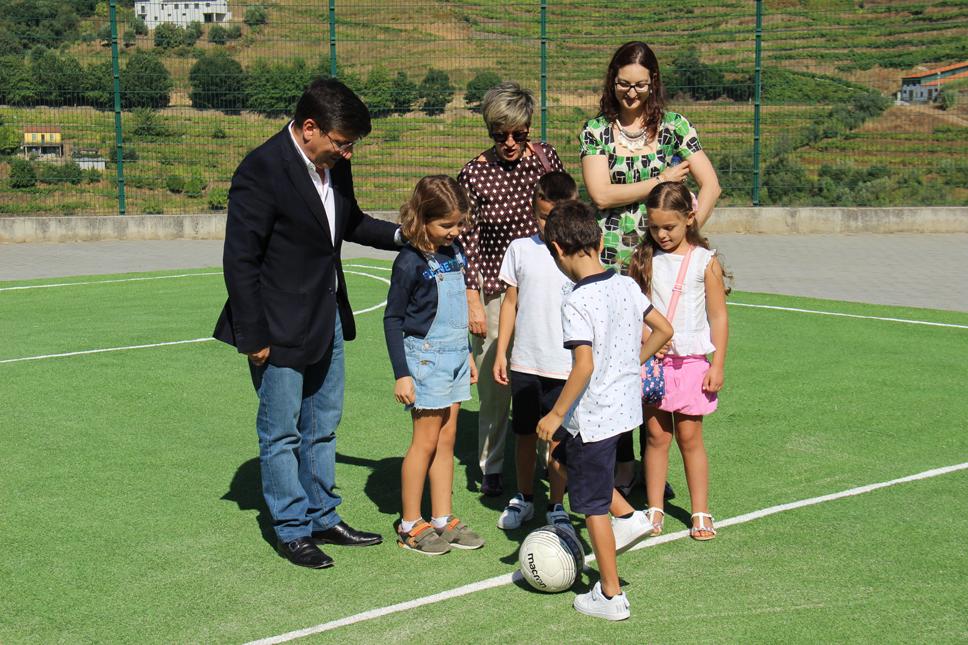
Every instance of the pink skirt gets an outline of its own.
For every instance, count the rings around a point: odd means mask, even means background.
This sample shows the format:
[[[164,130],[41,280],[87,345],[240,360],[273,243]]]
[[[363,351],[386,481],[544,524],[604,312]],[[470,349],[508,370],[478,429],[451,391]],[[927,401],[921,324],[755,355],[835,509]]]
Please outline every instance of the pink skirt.
[[[667,355],[662,362],[665,381],[665,393],[661,402],[657,407],[661,410],[699,416],[705,416],[716,410],[718,402],[717,394],[702,391],[703,380],[710,366],[706,357],[702,355],[684,356]]]

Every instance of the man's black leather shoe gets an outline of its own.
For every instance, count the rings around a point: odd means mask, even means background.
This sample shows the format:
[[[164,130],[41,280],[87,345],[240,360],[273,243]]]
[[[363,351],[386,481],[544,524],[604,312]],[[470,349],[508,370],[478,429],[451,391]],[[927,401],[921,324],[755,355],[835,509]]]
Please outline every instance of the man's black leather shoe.
[[[319,569],[331,567],[333,564],[333,559],[327,555],[317,547],[313,540],[309,538],[300,538],[286,542],[280,541],[278,544],[279,553],[295,565],[311,568]]]
[[[368,546],[382,543],[382,538],[379,534],[361,531],[354,529],[341,520],[338,524],[326,530],[313,532],[312,539],[318,544],[333,544],[343,546]]]

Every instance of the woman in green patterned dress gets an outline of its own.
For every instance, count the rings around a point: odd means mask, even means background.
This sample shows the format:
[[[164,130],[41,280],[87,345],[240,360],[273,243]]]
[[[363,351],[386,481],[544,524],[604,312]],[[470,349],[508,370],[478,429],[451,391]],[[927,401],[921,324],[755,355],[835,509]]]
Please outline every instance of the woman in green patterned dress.
[[[700,228],[709,217],[721,192],[716,172],[702,148],[695,129],[684,116],[665,110],[665,93],[657,59],[650,47],[643,42],[633,41],[624,44],[615,52],[608,66],[600,102],[601,114],[586,122],[580,136],[580,150],[583,180],[591,199],[602,212],[604,243],[601,259],[605,266],[626,274],[629,260],[641,238],[648,236],[645,200],[655,187],[666,181],[683,181],[690,173],[700,188],[697,198],[696,217]],[[638,480],[632,436],[630,432],[623,435],[618,445],[615,479],[616,488],[627,497]],[[643,455],[646,434],[639,431]],[[667,483],[665,497],[673,497],[673,492]]]
[[[608,67],[600,103],[601,114],[586,122],[580,136],[580,149],[583,179],[590,197],[603,214],[601,224],[606,242],[601,259],[605,265],[625,273],[629,258],[642,237],[647,236],[644,202],[649,193],[660,183],[667,181],[683,181],[690,173],[699,185],[697,219],[700,226],[707,220],[721,192],[716,173],[700,143],[695,129],[684,116],[665,110],[665,93],[656,56],[646,43],[635,41],[622,45],[614,54]]]

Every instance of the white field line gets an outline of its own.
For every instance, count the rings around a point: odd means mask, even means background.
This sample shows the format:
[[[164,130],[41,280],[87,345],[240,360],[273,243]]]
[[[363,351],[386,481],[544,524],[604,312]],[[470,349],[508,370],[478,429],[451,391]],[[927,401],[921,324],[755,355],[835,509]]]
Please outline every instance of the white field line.
[[[178,274],[159,276],[151,276],[115,279],[84,281],[63,283],[41,284],[6,287],[0,287],[0,292],[37,289],[118,283],[198,277],[196,276],[221,276],[223,272],[217,271],[215,272],[200,272],[185,274]],[[390,272],[392,268],[359,264],[346,264],[345,267],[360,268]],[[347,273],[357,273],[352,271],[343,271]]]
[[[968,329],[968,325],[955,324],[885,317],[881,317],[814,310],[776,306],[763,305],[734,302],[728,302],[729,305],[742,307],[777,310],[781,311],[803,313],[851,318],[883,321],[932,326],[964,329]]]
[[[0,292],[22,290],[76,286],[118,283],[185,278],[201,276],[211,276],[222,275],[222,272],[205,272],[185,274],[177,274],[161,276],[150,276],[129,278],[63,283],[42,284],[6,287],[0,288]]]
[[[968,329],[968,325],[886,317],[882,317],[807,309],[733,302],[727,304],[734,306],[813,314],[911,324],[963,329]],[[198,273],[158,276],[152,276],[92,281],[30,285],[7,287],[0,287],[0,292],[61,287],[117,283],[196,277],[222,275],[222,272],[202,272]],[[392,268],[362,264],[346,264],[345,267],[358,268],[390,272]],[[345,272],[374,278],[389,283],[389,281],[379,277],[352,271]],[[379,305],[356,313],[365,313],[376,309],[383,305]]]
[[[165,346],[208,342],[216,339],[210,337],[193,339],[127,346],[86,350],[71,352],[17,358],[0,360],[0,364],[4,364],[40,360],[44,359],[69,357],[82,355],[142,349],[153,348]],[[369,277],[389,284],[389,280],[381,276],[375,276],[360,272],[352,271],[346,271],[346,273]],[[353,312],[354,316],[379,309],[385,306],[386,300],[369,308]]]
[[[307,636],[334,630],[343,627],[478,592],[512,583],[520,574],[516,571],[431,595],[371,610],[314,626],[250,642],[246,645],[267,645],[286,642]],[[888,481],[866,485],[830,494],[778,505],[715,522],[718,528],[741,524],[775,514],[870,492],[879,489],[968,469],[968,461],[955,465],[933,469],[912,475]],[[682,530],[642,542],[630,550],[637,550],[651,547],[688,537],[688,530]],[[585,558],[587,562],[592,562],[596,558],[592,555]]]

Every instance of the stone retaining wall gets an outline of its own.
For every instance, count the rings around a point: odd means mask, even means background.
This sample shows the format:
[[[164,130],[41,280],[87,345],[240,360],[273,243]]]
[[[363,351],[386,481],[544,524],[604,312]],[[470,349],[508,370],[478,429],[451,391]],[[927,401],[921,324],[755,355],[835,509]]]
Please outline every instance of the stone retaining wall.
[[[722,233],[775,234],[885,233],[968,233],[968,207],[843,208],[791,207],[723,207],[716,210],[704,230],[709,234]],[[80,216],[50,217],[0,217],[0,243],[64,242],[107,240],[223,239],[225,229],[225,214],[198,214],[194,215]],[[382,219],[396,220],[396,211],[378,211],[371,214]]]

